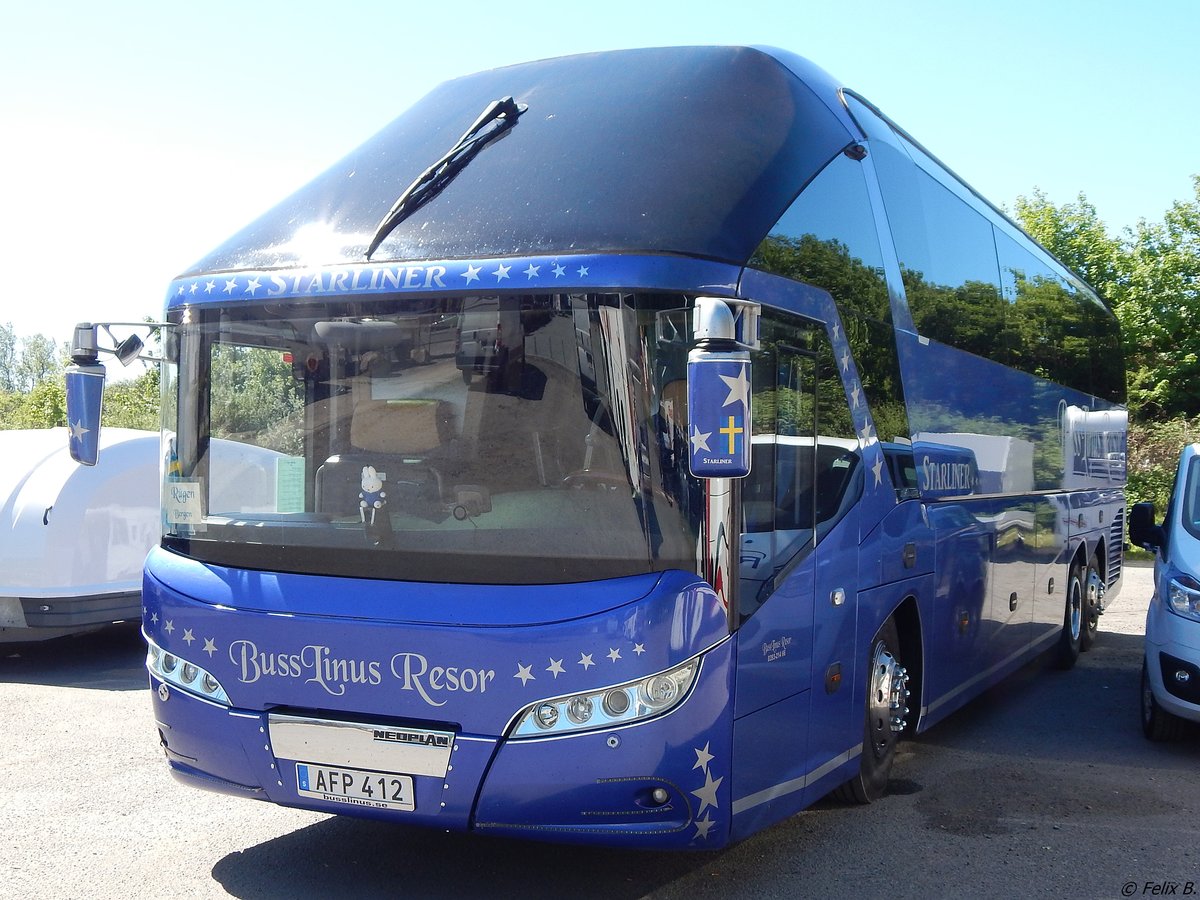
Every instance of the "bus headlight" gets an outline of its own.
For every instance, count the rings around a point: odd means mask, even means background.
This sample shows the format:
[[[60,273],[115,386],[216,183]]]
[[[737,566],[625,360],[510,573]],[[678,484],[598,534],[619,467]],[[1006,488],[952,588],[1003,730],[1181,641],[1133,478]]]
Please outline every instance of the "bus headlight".
[[[540,700],[524,708],[517,716],[510,734],[513,738],[536,737],[602,729],[630,723],[662,714],[675,707],[687,696],[700,668],[699,657],[671,669],[638,680],[595,690]]]
[[[161,649],[152,641],[147,638],[148,651],[146,661],[146,666],[150,674],[192,695],[227,706],[231,705],[228,696],[216,678],[206,670],[197,664],[182,659]]]

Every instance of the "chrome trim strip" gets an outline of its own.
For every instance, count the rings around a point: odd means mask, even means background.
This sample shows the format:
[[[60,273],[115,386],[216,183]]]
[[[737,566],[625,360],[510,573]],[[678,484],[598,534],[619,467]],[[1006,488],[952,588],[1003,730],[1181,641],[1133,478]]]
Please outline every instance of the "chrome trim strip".
[[[798,791],[819,780],[834,770],[862,753],[863,745],[860,743],[829,760],[810,772],[734,801],[732,805],[733,815],[738,815],[763,804]]]

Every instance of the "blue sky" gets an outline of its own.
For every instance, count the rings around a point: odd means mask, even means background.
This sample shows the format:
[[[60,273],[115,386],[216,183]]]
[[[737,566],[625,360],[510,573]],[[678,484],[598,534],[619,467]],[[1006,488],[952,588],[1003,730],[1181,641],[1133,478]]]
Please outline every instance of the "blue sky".
[[[1200,65],[1195,61],[1200,5],[1192,0],[1147,0],[1140,4],[1102,0],[1011,0],[994,4],[860,0],[854,3],[748,0],[716,4],[613,0],[594,5],[527,1],[443,3],[210,0],[202,4],[72,1],[6,10],[1,68],[0,245],[7,286],[0,314],[21,335],[40,333],[65,342],[76,320],[121,320],[158,314],[170,279],[261,212],[352,149],[438,83],[456,75],[536,58],[621,47],[685,44],[770,44],[804,55],[873,101],[991,201],[1006,206],[1038,186],[1057,204],[1085,193],[1114,234],[1144,218],[1158,221],[1171,202],[1191,197],[1191,175],[1200,172]]]

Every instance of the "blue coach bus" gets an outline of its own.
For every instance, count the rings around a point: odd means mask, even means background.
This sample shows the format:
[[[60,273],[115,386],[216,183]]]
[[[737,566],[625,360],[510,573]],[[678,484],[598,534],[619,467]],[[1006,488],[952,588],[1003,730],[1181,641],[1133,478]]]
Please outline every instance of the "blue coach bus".
[[[296,807],[479,833],[656,848],[713,848],[743,838],[831,793],[863,803],[884,795],[898,740],[922,731],[1040,653],[1068,667],[1095,637],[1097,615],[1121,582],[1124,431],[1106,437],[1106,466],[1080,469],[1065,458],[1067,416],[1123,420],[1123,367],[1115,318],[1095,294],[872,105],[803,59],[774,49],[705,47],[600,53],[513,66],[444,83],[374,138],[198,262],[170,285],[163,330],[163,536],[144,569],[144,626],[158,735],[172,774],[194,786]],[[103,368],[97,365],[97,326],[79,327],[70,390],[73,447],[89,457]],[[252,468],[211,453],[219,440],[263,449]]]

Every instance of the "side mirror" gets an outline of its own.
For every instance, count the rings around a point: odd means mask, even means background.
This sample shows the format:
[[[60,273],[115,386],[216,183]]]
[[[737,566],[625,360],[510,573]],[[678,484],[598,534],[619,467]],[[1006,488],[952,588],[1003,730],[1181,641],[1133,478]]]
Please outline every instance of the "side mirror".
[[[66,402],[69,433],[68,445],[71,457],[82,465],[94,466],[98,459],[100,426],[105,377],[105,369],[101,364],[89,365],[72,365],[66,369]]]
[[[696,300],[693,333],[696,344],[689,352],[687,364],[687,399],[690,472],[697,478],[741,478],[749,475],[751,463],[751,364],[749,351],[758,347],[758,305],[748,301],[701,297]]]
[[[1130,510],[1129,523],[1129,534],[1130,542],[1136,546],[1152,551],[1164,550],[1167,542],[1164,529],[1159,525],[1155,523],[1155,508],[1153,502],[1141,502],[1133,505]]]

